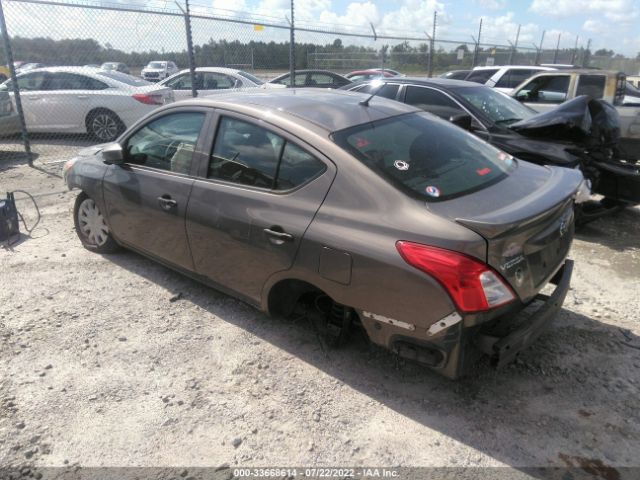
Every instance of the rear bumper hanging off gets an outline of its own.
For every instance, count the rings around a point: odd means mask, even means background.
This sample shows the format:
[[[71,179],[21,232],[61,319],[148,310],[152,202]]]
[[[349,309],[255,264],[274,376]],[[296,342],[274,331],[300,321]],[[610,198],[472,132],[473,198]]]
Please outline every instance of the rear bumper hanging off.
[[[554,291],[549,295],[538,294],[534,300],[545,302],[531,315],[527,323],[503,337],[498,337],[487,334],[479,333],[476,338],[476,344],[479,349],[490,356],[493,364],[498,368],[502,367],[515,359],[518,353],[532,344],[545,330],[562,306],[569,288],[573,269],[573,260],[566,260],[564,265],[550,282],[557,285]]]

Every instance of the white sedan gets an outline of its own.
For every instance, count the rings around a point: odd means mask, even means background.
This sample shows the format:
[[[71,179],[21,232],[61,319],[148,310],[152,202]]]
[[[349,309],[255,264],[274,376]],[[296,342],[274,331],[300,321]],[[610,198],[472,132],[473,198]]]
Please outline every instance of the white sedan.
[[[261,88],[282,88],[285,86],[266,83],[253,75],[244,71],[229,68],[215,67],[200,67],[196,69],[196,89],[199,96],[206,96],[230,90]],[[159,83],[160,85],[172,88],[176,99],[192,98],[192,83],[189,69],[185,69]]]
[[[114,141],[124,130],[149,112],[160,106],[173,101],[173,93],[171,89],[153,84],[132,76],[119,72],[86,67],[52,67],[32,70],[17,77],[27,128],[31,132],[70,133],[87,133],[100,142]],[[0,91],[7,91],[13,99],[11,79],[0,85]]]

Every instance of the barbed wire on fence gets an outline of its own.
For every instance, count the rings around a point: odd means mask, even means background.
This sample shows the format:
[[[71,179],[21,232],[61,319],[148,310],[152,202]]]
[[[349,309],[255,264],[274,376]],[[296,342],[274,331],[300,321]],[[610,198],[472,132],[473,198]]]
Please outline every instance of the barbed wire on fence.
[[[46,89],[57,83],[68,86],[72,78],[68,76],[63,83],[61,73],[73,74],[72,67],[92,68],[107,63],[122,65],[128,74],[158,82],[158,88],[174,70],[158,73],[144,73],[152,63],[165,62],[177,66],[176,70],[185,70],[170,89],[176,98],[203,85],[204,76],[196,70],[202,67],[216,67],[247,71],[265,81],[294,69],[325,69],[344,74],[354,69],[387,68],[415,75],[439,74],[448,70],[469,69],[479,65],[568,63],[618,69],[632,73],[640,71],[640,61],[615,57],[596,57],[576,40],[573,48],[560,48],[560,36],[552,48],[542,48],[544,33],[539,45],[519,43],[519,35],[505,42],[482,33],[482,22],[476,34],[463,38],[450,38],[438,31],[437,16],[420,32],[379,29],[372,25],[336,25],[296,18],[293,26],[289,17],[218,9],[200,0],[190,0],[190,9],[185,9],[187,0],[176,2],[160,0],[133,1],[126,3],[110,0],[3,0],[7,43],[0,51],[0,62],[7,64],[7,46],[13,51],[13,61],[60,67],[57,76],[46,79]],[[92,129],[98,118],[108,123],[114,136],[130,125],[140,116],[158,106],[145,96],[138,96],[135,84],[124,89],[124,96],[138,98],[133,115],[113,111],[116,107],[106,105],[108,89],[91,91],[87,102],[69,101],[63,111],[53,102],[38,103],[32,100],[33,88],[43,88],[36,75],[16,82],[6,82],[0,89],[0,113],[9,98],[13,106],[5,110],[15,115],[20,91],[25,103],[25,139],[27,134],[33,139],[35,154],[52,159],[68,156],[70,145],[88,145],[100,139]],[[5,150],[18,152],[23,144],[15,136],[1,141]],[[108,80],[86,73],[93,79],[91,84],[95,87]],[[218,77],[220,85],[233,86]],[[293,28],[295,41],[291,42]]]

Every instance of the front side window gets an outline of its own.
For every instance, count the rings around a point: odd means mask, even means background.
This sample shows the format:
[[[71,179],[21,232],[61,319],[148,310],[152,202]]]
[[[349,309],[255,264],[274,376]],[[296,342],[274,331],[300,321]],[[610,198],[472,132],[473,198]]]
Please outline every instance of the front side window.
[[[235,84],[235,80],[228,76],[223,74],[210,72],[206,72],[202,74],[202,89],[206,90],[210,90],[229,89],[234,88]]]
[[[520,90],[517,94],[518,99],[533,103],[563,103],[567,98],[570,80],[569,75],[545,75],[533,79]]]
[[[326,170],[325,164],[301,148],[280,136],[257,125],[224,116],[220,123],[208,171],[208,178],[217,179],[238,184],[273,190],[288,190],[299,186],[318,176]]]
[[[427,201],[439,201],[454,198],[480,190],[505,178],[518,164],[511,157],[459,128],[423,113],[412,113],[361,125],[337,132],[332,135],[334,142],[405,193]]]
[[[127,163],[138,165],[184,174],[190,174],[193,153],[206,115],[201,112],[181,112],[179,113],[172,113],[156,119],[145,125],[128,139],[125,149]]]
[[[46,72],[35,72],[23,75],[22,75],[17,78],[17,84],[20,91],[37,91],[42,90],[46,77]],[[12,91],[13,87],[12,84],[12,80],[9,80],[3,84],[2,90]]]
[[[586,95],[597,100],[603,98],[606,80],[605,75],[580,75],[576,92],[576,96]]]
[[[166,82],[166,86],[171,88],[174,90],[192,90],[191,74],[183,74],[176,77]],[[202,77],[200,73],[196,73],[196,82],[198,79],[198,77]]]
[[[412,105],[436,115],[441,118],[448,119],[453,116],[461,114],[466,114],[467,112],[461,108],[458,104],[441,92],[431,88],[424,87],[408,86],[406,94],[405,103]]]

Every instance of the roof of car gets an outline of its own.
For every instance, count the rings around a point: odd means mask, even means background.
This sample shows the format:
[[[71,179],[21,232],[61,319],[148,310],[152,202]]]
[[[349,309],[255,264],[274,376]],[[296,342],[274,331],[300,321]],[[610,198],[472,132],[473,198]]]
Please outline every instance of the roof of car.
[[[173,103],[172,105],[180,104],[207,105],[241,112],[246,111],[257,116],[295,117],[296,121],[300,120],[308,122],[328,132],[333,132],[354,126],[403,114],[422,111],[420,109],[398,102],[378,97],[366,107],[359,103],[370,96],[360,93],[325,89],[280,89],[258,92],[236,92]]]
[[[549,71],[556,70],[555,68],[535,65],[497,65],[493,66],[477,66],[473,68],[474,72],[476,70],[499,69],[507,68],[508,69],[531,69],[543,71]]]
[[[57,72],[80,73],[95,73],[102,70],[100,67],[76,66],[55,66],[51,67],[42,67],[29,70],[29,73],[36,72],[43,72],[41,71],[50,72]]]
[[[384,79],[366,80],[354,83],[346,86],[345,89],[353,87],[357,85],[365,84],[375,82],[383,82],[394,83],[413,84],[436,85],[445,87],[449,86],[454,87],[454,86],[461,87],[483,87],[484,85],[463,80],[458,80],[439,77],[390,77]]]
[[[196,72],[208,72],[219,73],[236,74],[241,70],[231,68],[221,67],[196,67]],[[191,70],[187,68],[179,71],[178,73],[186,73]]]

